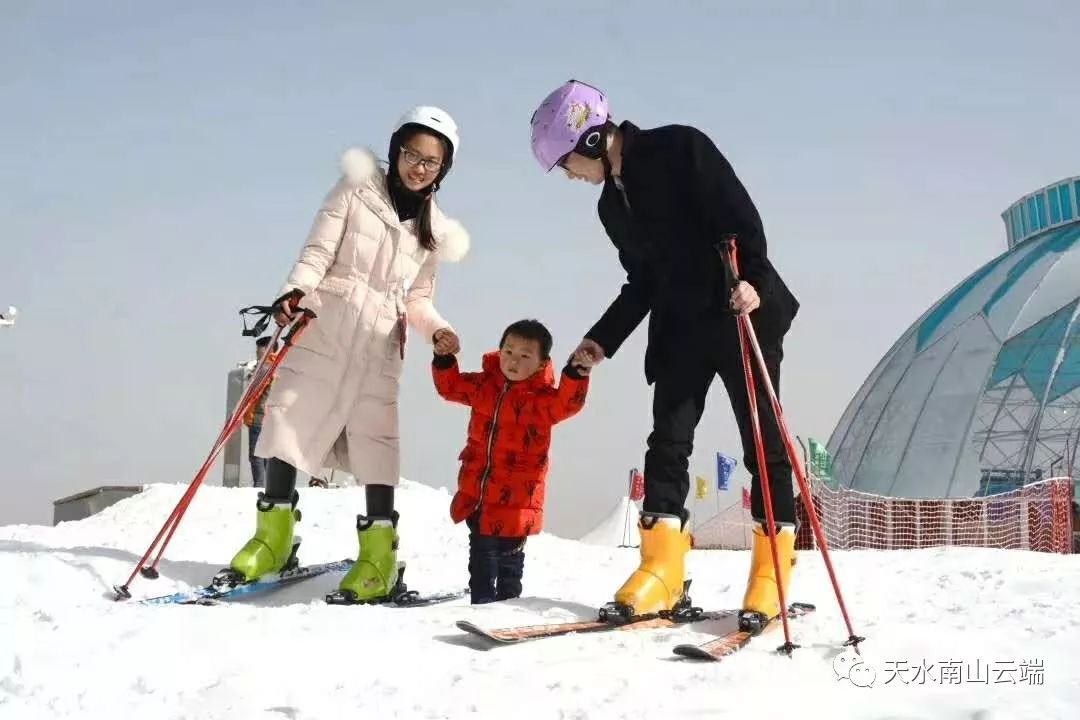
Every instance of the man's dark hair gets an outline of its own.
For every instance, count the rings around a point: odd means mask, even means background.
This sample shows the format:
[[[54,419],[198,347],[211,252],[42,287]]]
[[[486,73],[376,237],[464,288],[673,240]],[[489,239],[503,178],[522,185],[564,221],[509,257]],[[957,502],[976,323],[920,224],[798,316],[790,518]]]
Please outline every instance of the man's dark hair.
[[[540,347],[541,360],[545,361],[549,358],[553,343],[551,334],[545,326],[537,320],[525,319],[513,323],[505,329],[499,344],[500,348],[504,345],[507,337],[513,335],[524,339],[537,341]]]
[[[273,338],[270,336],[265,336],[257,339],[255,343],[257,347],[264,347],[268,346]]]

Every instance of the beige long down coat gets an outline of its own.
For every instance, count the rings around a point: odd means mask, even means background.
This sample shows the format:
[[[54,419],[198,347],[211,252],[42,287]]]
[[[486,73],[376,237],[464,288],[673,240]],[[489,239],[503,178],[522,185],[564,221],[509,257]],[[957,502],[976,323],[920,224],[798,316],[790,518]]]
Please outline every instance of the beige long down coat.
[[[298,288],[306,293],[300,304],[317,314],[279,367],[266,402],[266,415],[254,454],[284,460],[312,476],[325,467],[350,472],[360,484],[397,485],[400,473],[398,403],[402,365],[398,319],[404,315],[415,332],[429,344],[437,329],[450,326],[432,305],[439,262],[455,262],[466,255],[470,239],[462,226],[432,206],[432,231],[438,245],[433,253],[419,246],[414,221],[399,222],[386,188],[385,175],[370,150],[350,149],[341,159],[343,175],[326,197],[300,254],[279,294]]]

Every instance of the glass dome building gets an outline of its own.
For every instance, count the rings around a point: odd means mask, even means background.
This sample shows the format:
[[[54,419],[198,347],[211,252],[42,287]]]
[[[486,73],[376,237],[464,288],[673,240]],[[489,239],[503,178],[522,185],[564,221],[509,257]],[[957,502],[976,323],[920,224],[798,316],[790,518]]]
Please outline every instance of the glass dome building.
[[[1051,184],[1018,200],[1003,213],[1009,249],[971,274],[920,317],[883,357],[851,401],[828,442],[834,480],[841,486],[892,497],[969,497],[997,493],[1052,476],[1075,475],[1080,430],[1080,176]]]

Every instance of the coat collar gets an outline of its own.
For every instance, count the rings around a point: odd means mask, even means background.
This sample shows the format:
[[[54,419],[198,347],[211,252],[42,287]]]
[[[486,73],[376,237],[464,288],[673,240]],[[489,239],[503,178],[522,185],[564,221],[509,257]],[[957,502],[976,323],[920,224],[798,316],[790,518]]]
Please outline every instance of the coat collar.
[[[341,158],[342,182],[354,188],[357,196],[389,227],[403,228],[405,224],[400,222],[392,203],[386,181],[386,173],[379,165],[374,152],[367,148],[349,148]],[[439,207],[436,200],[432,197],[432,231],[438,246],[435,251],[443,262],[457,262],[467,254],[470,246],[470,237],[460,222],[446,216]]]
[[[630,151],[641,131],[640,128],[630,121],[624,121],[619,124],[619,129],[622,135],[622,151],[624,155]]]

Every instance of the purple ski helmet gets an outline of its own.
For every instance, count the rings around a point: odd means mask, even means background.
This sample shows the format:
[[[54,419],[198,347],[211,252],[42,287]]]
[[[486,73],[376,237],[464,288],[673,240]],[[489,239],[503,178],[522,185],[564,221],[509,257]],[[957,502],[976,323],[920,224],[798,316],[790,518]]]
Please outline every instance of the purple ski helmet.
[[[531,121],[531,142],[533,154],[545,172],[550,172],[564,156],[573,151],[594,159],[601,158],[605,149],[606,128],[609,120],[609,108],[606,96],[599,89],[575,80],[570,80],[549,94],[534,112]]]

